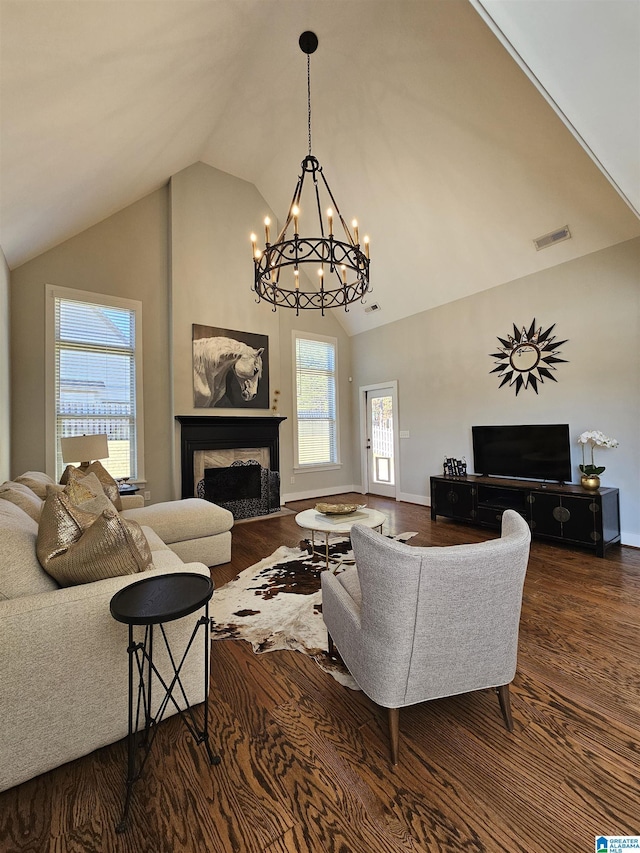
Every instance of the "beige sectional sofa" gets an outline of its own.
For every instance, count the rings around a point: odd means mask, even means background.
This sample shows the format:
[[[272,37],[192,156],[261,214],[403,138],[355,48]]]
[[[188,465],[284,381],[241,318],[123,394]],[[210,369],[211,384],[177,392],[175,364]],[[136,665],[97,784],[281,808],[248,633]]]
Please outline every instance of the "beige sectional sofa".
[[[146,506],[136,506],[132,503],[143,498],[122,496],[123,510],[121,514],[124,518],[135,521],[142,526],[150,526],[170,549],[185,562],[200,562],[210,567],[230,561],[233,517],[231,512],[208,501],[196,498],[167,502]]]
[[[142,578],[139,573],[62,588],[40,567],[36,554],[38,528],[36,495],[19,488],[18,500],[11,484],[0,485],[0,787],[1,791],[126,736],[128,683],[127,626],[113,620],[108,606],[116,591]],[[188,571],[210,576],[208,566],[230,559],[232,515],[227,510],[197,499],[131,507],[140,500],[124,498],[122,515],[140,523],[152,553],[152,565],[143,576]],[[203,647],[193,645],[183,671],[185,688],[193,705],[204,700]],[[200,612],[166,625],[172,648],[183,649]],[[166,660],[158,643],[154,660],[167,676]]]

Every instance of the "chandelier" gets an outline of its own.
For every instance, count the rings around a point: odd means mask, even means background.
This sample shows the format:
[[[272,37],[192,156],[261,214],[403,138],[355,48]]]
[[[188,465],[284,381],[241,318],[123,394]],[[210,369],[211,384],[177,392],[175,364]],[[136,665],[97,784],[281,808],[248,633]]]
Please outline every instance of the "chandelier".
[[[348,305],[364,298],[369,289],[369,237],[364,235],[361,249],[357,219],[351,221],[351,231],[341,213],[318,160],[312,155],[311,132],[310,56],[318,47],[317,35],[308,31],[299,36],[299,47],[307,56],[308,134],[308,154],[303,160],[286,221],[274,243],[270,242],[270,218],[265,217],[265,249],[258,248],[256,234],[251,234],[254,263],[254,289],[257,295],[257,302],[264,300],[272,304],[274,312],[278,306],[301,310],[312,309],[321,310],[323,317],[325,309],[343,307],[348,312]],[[317,214],[319,225],[318,236],[303,236],[300,232],[303,212],[313,215]],[[308,273],[308,280],[317,281],[317,289],[303,290],[300,279],[301,270]],[[307,176],[313,182],[307,195],[311,199],[306,210],[303,201],[303,190]],[[342,229],[344,237],[334,234],[334,223],[337,230]]]

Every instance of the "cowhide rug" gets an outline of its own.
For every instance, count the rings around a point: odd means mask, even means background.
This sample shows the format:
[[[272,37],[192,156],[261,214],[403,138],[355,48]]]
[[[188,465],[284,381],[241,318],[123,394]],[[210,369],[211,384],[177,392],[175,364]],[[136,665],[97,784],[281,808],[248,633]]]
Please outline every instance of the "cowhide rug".
[[[326,569],[324,542],[316,545],[316,552],[312,554],[310,543],[303,539],[298,548],[280,547],[270,556],[245,570],[233,580],[215,590],[210,605],[213,640],[230,639],[242,639],[250,642],[255,653],[287,649],[300,651],[312,657],[319,666],[342,684],[353,689],[359,689],[339,658],[329,655],[327,633],[322,616],[320,573]],[[330,568],[337,574],[355,563],[349,537],[331,537],[329,549]],[[416,533],[404,533],[391,538],[402,541],[410,539]]]

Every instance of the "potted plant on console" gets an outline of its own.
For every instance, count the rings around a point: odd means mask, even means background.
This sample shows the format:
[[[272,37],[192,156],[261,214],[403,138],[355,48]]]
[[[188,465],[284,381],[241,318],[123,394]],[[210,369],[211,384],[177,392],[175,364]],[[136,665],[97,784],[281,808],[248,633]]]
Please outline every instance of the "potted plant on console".
[[[582,464],[578,466],[581,473],[581,485],[586,489],[592,491],[597,491],[600,486],[600,476],[605,470],[605,466],[596,466],[594,459],[594,451],[595,447],[615,448],[620,444],[615,438],[609,438],[600,431],[593,431],[585,431],[578,438],[578,442],[581,446],[582,450]],[[590,445],[591,455],[591,460],[590,464],[585,464],[585,445]]]

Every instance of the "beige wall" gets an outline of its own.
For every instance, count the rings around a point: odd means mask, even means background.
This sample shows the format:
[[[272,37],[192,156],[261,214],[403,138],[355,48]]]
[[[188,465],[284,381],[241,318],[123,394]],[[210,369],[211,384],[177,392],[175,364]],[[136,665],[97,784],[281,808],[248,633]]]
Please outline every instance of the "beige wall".
[[[143,343],[143,367],[146,477],[152,500],[166,499],[171,494],[171,474],[170,463],[173,423],[170,401],[171,374],[169,356],[168,271],[168,189],[163,188],[13,271],[11,275],[12,383],[12,475],[16,476],[27,469],[45,470],[45,285],[50,284],[142,301]]]
[[[353,399],[355,406],[359,386],[395,378],[399,381],[400,429],[410,431],[410,439],[400,439],[400,492],[425,498],[429,493],[429,475],[441,472],[443,456],[466,457],[472,470],[471,426],[477,424],[542,423],[570,423],[574,482],[578,481],[580,454],[575,438],[586,429],[598,429],[620,441],[619,449],[599,452],[596,463],[607,466],[601,482],[620,489],[622,540],[640,547],[640,239],[635,239],[352,338],[352,355],[354,367]],[[512,387],[499,388],[490,355],[500,345],[496,337],[510,334],[513,324],[529,326],[533,318],[545,329],[555,323],[557,340],[569,339],[561,354],[569,363],[558,365],[556,383],[546,380],[536,395],[531,389],[521,390],[517,398]],[[359,458],[359,446],[354,440],[353,456]]]
[[[192,370],[192,323],[197,323],[234,330],[268,335],[270,354],[270,391],[280,389],[279,415],[287,418],[280,427],[280,465],[283,496],[323,491],[330,493],[350,487],[353,483],[351,460],[351,416],[348,378],[351,370],[349,338],[332,316],[320,317],[318,312],[305,312],[298,318],[288,308],[273,312],[267,303],[256,303],[252,288],[253,268],[249,236],[252,231],[261,233],[265,215],[274,216],[255,186],[202,163],[196,163],[174,176],[171,181],[171,222],[172,244],[171,284],[174,409],[177,415],[266,415],[267,410],[197,409],[193,406]],[[337,337],[340,386],[339,408],[344,456],[341,470],[293,474],[292,329]],[[176,494],[179,494],[179,457],[175,463]]]
[[[600,429],[620,440],[620,449],[601,452],[597,461],[607,467],[602,483],[620,487],[624,541],[640,546],[640,372],[640,240],[630,241],[349,339],[333,316],[322,318],[315,312],[271,311],[267,305],[255,303],[251,287],[253,274],[248,233],[258,230],[268,208],[254,186],[198,162],[172,178],[171,187],[156,192],[11,273],[11,475],[45,467],[44,357],[44,295],[46,283],[142,300],[143,306],[145,438],[146,473],[153,502],[179,494],[179,474],[174,464],[175,414],[203,414],[206,410],[192,408],[191,324],[195,322],[269,335],[271,390],[280,389],[281,441],[282,492],[287,497],[338,492],[360,482],[358,387],[395,378],[399,380],[400,427],[411,435],[400,441],[400,489],[403,496],[426,500],[429,474],[440,472],[443,455],[471,457],[471,424],[568,422],[574,439],[584,429]],[[338,337],[342,469],[302,474],[293,471],[292,329]],[[514,323],[528,325],[534,317],[545,328],[555,322],[557,336],[568,339],[555,383],[546,381],[538,394],[499,387],[489,355]],[[0,280],[0,310],[7,310],[6,264]],[[8,441],[3,428],[1,453],[8,454]],[[576,477],[580,452],[573,446]]]
[[[45,285],[49,284],[141,300],[143,320],[145,454],[147,485],[153,503],[179,496],[179,449],[175,453],[175,414],[204,414],[207,410],[193,408],[192,385],[191,328],[193,322],[258,333],[269,335],[271,390],[280,389],[280,415],[287,418],[281,426],[281,472],[283,493],[334,492],[352,486],[350,389],[347,381],[351,368],[349,339],[333,317],[320,318],[315,312],[296,318],[292,311],[272,312],[268,304],[256,304],[251,288],[253,271],[248,233],[259,228],[269,208],[252,185],[198,162],[172,178],[171,184],[20,267],[11,273],[11,310],[12,438],[11,472],[14,477],[28,469],[45,470]],[[340,413],[344,464],[340,470],[302,474],[293,474],[291,328],[335,336],[339,339]],[[215,410],[219,414],[267,414],[257,410]]]
[[[10,453],[11,449],[10,420],[11,407],[10,402],[10,326],[9,303],[9,284],[10,280],[9,269],[2,251],[0,249],[0,482],[10,479]]]

